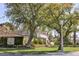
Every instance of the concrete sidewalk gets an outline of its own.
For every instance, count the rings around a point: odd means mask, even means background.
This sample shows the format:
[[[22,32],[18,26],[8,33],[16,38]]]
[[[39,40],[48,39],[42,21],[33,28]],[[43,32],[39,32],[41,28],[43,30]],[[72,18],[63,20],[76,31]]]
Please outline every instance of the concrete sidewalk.
[[[20,54],[8,53],[1,53],[0,56],[79,56],[79,50],[78,52],[74,52],[64,53],[58,52],[52,53],[40,54]]]

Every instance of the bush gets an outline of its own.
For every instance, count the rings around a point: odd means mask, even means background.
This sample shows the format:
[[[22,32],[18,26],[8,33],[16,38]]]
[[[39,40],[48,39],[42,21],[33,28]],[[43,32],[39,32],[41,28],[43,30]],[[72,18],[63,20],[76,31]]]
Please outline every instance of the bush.
[[[73,44],[69,41],[70,40],[65,38],[64,41],[64,46],[68,46]],[[59,45],[60,43],[59,39],[55,38],[54,41],[55,45]]]
[[[68,40],[70,39],[64,39],[64,46],[72,45],[72,43]]]
[[[40,39],[38,40],[39,44],[42,44],[42,40]]]
[[[55,45],[59,45],[59,40],[56,38],[54,38],[53,41]]]
[[[33,42],[33,44],[42,44],[42,40],[40,39],[34,39]]]
[[[37,40],[35,38],[33,41],[33,44],[37,44]]]

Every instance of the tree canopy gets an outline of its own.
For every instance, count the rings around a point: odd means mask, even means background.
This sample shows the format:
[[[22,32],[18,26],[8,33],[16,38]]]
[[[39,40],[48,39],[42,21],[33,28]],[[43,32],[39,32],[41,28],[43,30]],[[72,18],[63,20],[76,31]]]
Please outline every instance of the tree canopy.
[[[5,4],[7,8],[6,16],[9,17],[10,21],[15,25],[22,30],[28,30],[29,32],[29,37],[28,44],[31,44],[32,39],[34,36],[35,31],[37,28],[38,27],[42,28],[42,30],[44,29],[45,31],[46,27],[48,29],[50,28],[52,30],[54,29],[60,34],[61,29],[60,31],[61,26],[60,21],[64,20],[63,21],[63,33],[64,39],[67,39],[67,37],[69,34],[70,33],[74,31],[73,27],[77,24],[77,26],[79,22],[78,17],[79,13],[76,12],[72,13],[71,12],[72,9],[74,4],[68,3],[63,3],[59,4],[61,3],[56,4],[56,3],[45,4],[39,3],[40,4],[36,3],[27,3],[21,4],[23,3],[17,3],[13,4],[9,3],[11,4]]]

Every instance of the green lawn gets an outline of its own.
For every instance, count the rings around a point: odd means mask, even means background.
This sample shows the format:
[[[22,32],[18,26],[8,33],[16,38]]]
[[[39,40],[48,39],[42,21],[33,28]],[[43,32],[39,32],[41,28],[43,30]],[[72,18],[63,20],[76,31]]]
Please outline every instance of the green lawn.
[[[65,47],[64,50],[66,53],[67,51],[70,52],[79,51],[79,47]]]
[[[53,52],[57,52],[58,50],[57,51],[58,48],[57,47],[49,48],[43,47],[39,47],[41,48],[28,49],[9,49],[11,48],[2,49],[1,47],[0,52],[1,53],[42,53]],[[64,47],[64,51],[66,52],[70,52],[79,51],[79,47]]]

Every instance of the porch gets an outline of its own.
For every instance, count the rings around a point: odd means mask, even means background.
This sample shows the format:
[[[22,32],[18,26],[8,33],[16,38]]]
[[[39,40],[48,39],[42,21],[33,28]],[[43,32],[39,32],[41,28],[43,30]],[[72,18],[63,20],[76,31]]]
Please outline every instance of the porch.
[[[27,33],[23,32],[0,32],[0,47],[12,47],[25,46],[25,45],[27,42],[27,37],[28,37]]]

